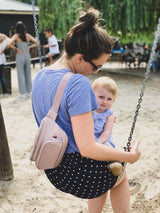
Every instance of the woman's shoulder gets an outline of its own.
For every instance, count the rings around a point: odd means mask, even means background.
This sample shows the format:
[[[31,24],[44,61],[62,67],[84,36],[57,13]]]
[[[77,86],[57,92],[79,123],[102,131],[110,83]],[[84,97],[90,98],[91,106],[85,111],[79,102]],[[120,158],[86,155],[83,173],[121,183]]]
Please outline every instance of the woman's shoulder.
[[[28,33],[24,34],[26,35],[26,38],[28,42],[31,40],[32,36]]]
[[[21,40],[18,33],[17,33],[13,35],[12,38],[15,42],[20,42]]]
[[[11,37],[18,38],[19,38],[19,34],[17,33],[16,33]]]
[[[74,74],[71,78],[68,84],[68,86],[70,89],[71,90],[79,93],[79,91],[88,92],[93,90],[91,84],[90,80],[87,77],[80,74]]]
[[[34,82],[40,81],[44,81],[44,79],[51,83],[52,85],[53,81],[55,85],[59,82],[62,77],[70,70],[66,69],[63,69],[59,70],[53,69],[55,70],[48,68],[50,67],[45,67],[41,69],[37,74]],[[68,85],[67,83],[67,87],[70,91],[85,90],[90,90],[92,89],[91,84],[88,78],[80,74],[74,74],[69,80]]]
[[[74,74],[73,76],[73,80],[76,81],[77,84],[78,82],[83,84],[90,85],[91,85],[90,80],[85,76],[81,74]]]

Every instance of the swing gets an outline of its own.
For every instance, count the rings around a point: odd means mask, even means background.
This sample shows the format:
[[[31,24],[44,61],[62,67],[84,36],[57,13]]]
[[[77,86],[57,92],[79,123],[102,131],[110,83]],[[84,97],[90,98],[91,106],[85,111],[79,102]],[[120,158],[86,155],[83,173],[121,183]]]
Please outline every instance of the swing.
[[[33,13],[33,19],[35,30],[35,36],[38,43],[37,49],[38,51],[39,61],[41,69],[42,67],[42,57],[40,44],[38,28],[37,20],[36,16],[35,7],[35,0],[31,0]]]
[[[94,160],[82,157],[79,153],[75,153],[75,157],[71,154],[65,153],[64,158],[61,163],[57,168],[53,169],[45,170],[46,175],[54,186],[58,189],[64,192],[69,193],[81,198],[86,198],[88,199],[95,198],[103,194],[111,188],[112,188],[118,178],[122,175],[127,163],[113,162],[109,162],[109,161],[99,164],[99,162]],[[149,61],[147,67],[144,78],[141,90],[140,95],[133,120],[127,144],[124,150],[128,152],[130,151],[131,142],[138,114],[141,106],[142,98],[144,94],[144,90],[146,85],[146,82],[148,78],[152,64],[153,58],[158,41],[159,34],[160,30],[160,17],[152,48]],[[35,13],[35,7],[34,5],[36,1],[32,0],[33,12],[33,17],[35,29],[36,37],[39,44],[39,38],[37,21]],[[95,173],[97,172],[101,179],[105,179],[102,183],[96,179]],[[75,168],[78,163],[78,172],[74,170],[68,164],[74,164]],[[41,66],[41,56],[39,53],[40,62]],[[105,180],[108,180],[108,183],[105,183]],[[79,166],[78,162],[82,162]],[[102,168],[96,168],[100,166]],[[92,162],[92,165],[89,163]],[[109,184],[109,186],[105,185]],[[90,167],[95,167],[93,168]],[[107,173],[108,170],[108,175]],[[84,181],[85,178],[85,183]]]
[[[134,116],[133,121],[130,132],[128,140],[127,145],[128,146],[124,147],[124,150],[130,152],[131,142],[133,134],[134,131],[137,118],[141,106],[142,98],[144,94],[144,90],[146,85],[146,82],[148,78],[151,68],[153,59],[158,42],[159,38],[160,30],[160,19],[159,17],[159,22],[157,26],[157,31],[155,32],[155,36],[152,47],[150,57],[148,62],[147,67],[144,78],[140,94],[138,101],[138,103],[136,107],[135,115]],[[118,162],[113,162],[115,163],[110,163],[108,166],[109,168],[115,176],[116,175],[121,176],[127,164],[128,163],[124,163],[123,167],[122,168],[122,164]]]

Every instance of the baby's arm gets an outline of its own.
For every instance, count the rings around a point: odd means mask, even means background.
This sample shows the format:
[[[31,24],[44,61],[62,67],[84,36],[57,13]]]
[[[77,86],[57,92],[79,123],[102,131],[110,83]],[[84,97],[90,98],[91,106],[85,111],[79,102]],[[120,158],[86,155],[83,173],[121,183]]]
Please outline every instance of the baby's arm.
[[[115,117],[114,112],[112,115],[108,116],[106,123],[105,123],[103,131],[98,139],[98,142],[103,144],[104,143],[108,140],[111,134],[113,126],[115,119]]]

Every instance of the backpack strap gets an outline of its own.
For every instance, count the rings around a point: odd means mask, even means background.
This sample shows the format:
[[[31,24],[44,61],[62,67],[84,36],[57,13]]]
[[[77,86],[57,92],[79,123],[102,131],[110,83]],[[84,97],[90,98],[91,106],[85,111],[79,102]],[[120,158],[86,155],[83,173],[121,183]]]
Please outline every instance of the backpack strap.
[[[67,72],[62,78],[57,88],[53,101],[52,106],[49,111],[47,116],[48,116],[55,120],[56,119],[55,116],[54,117],[53,114],[54,111],[54,116],[56,112],[57,115],[58,111],[61,101],[62,98],[67,84],[68,82],[72,75],[73,77],[74,73],[70,72]]]

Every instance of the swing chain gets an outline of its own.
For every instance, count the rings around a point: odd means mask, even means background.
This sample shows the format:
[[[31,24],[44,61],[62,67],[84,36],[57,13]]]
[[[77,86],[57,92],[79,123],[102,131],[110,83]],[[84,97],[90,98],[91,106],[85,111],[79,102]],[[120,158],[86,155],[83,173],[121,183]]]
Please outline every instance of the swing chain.
[[[156,48],[158,43],[160,31],[160,19],[159,17],[159,22],[157,26],[157,31],[155,32],[155,36],[152,47],[150,56],[149,61],[147,65],[147,69],[146,70],[145,75],[142,86],[139,99],[138,98],[138,102],[135,113],[133,120],[132,126],[130,132],[129,139],[128,137],[127,147],[124,147],[124,150],[129,152],[130,150],[131,142],[133,134],[135,128],[135,124],[137,119],[138,113],[139,115],[139,110],[141,106],[142,98],[143,97],[146,84],[147,79],[148,79],[152,64],[153,58],[154,57]]]
[[[35,31],[35,36],[38,43],[38,46],[37,47],[39,59],[41,68],[42,68],[42,57],[40,43],[39,36],[39,32],[38,27],[36,14],[35,9],[35,0],[32,0],[32,5],[33,15],[33,19]]]

